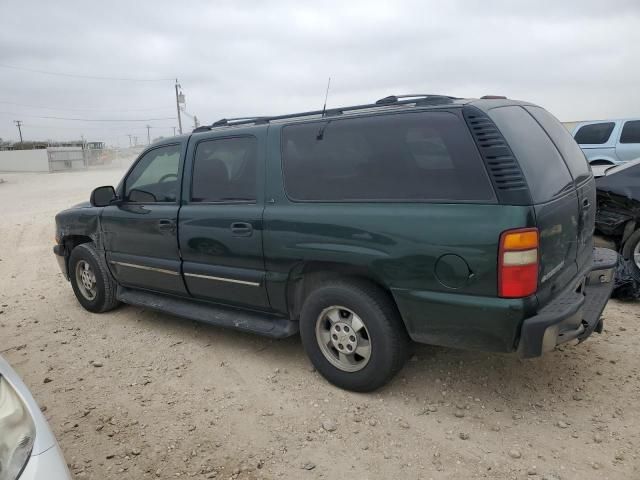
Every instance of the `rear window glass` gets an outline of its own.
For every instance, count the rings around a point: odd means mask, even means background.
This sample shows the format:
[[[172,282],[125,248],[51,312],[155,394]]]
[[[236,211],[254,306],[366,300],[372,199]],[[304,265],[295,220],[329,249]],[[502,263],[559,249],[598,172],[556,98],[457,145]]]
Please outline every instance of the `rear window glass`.
[[[607,122],[605,123],[600,123],[585,125],[579,128],[575,135],[575,141],[579,144],[605,144],[609,139],[614,127],[614,122]]]
[[[572,175],[576,181],[578,183],[590,177],[590,170],[589,165],[583,152],[570,134],[556,118],[547,111],[539,107],[525,107],[540,124],[546,132],[562,155]]]
[[[286,192],[291,199],[303,201],[392,201],[411,200],[495,201],[493,190],[480,157],[465,124],[455,114],[444,112],[429,112],[372,116],[365,118],[343,119],[292,125],[283,128],[282,141],[283,164]]]
[[[491,109],[488,113],[505,138],[516,157],[525,177],[535,203],[547,202],[573,186],[573,180],[566,165],[555,146],[549,137],[532,116],[520,106],[508,106]]]
[[[637,121],[629,121],[625,122],[623,129],[621,134],[620,143],[640,143],[640,121],[636,120]]]

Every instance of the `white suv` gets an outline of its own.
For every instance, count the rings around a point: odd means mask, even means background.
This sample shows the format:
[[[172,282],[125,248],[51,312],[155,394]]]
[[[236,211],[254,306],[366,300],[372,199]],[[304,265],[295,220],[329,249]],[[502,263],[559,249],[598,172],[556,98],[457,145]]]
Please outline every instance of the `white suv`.
[[[640,157],[640,119],[620,119],[618,120],[608,120],[581,122],[576,125],[572,133],[591,165],[616,165]]]

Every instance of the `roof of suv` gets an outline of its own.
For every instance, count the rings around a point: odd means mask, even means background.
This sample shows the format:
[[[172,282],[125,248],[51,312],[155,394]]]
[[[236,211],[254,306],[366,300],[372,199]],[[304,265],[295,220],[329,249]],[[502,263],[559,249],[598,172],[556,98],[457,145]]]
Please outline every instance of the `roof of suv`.
[[[381,99],[371,104],[367,104],[334,108],[273,116],[262,116],[222,119],[217,121],[210,125],[201,126],[193,130],[193,133],[203,132],[242,126],[256,126],[272,124],[290,123],[323,119],[329,119],[346,116],[360,116],[374,113],[393,112],[404,112],[416,109],[423,110],[439,109],[455,107],[459,108],[466,105],[472,105],[486,112],[493,108],[512,105],[532,105],[531,103],[494,96],[488,96],[477,99],[425,94],[426,95],[392,95]]]

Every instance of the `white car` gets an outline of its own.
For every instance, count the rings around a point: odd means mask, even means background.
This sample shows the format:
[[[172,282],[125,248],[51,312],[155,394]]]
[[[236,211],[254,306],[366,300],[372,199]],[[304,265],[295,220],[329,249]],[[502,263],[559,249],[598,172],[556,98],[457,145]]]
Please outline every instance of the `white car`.
[[[4,359],[0,356],[0,480],[70,480],[71,477],[62,453],[44,416],[27,388],[16,373]]]

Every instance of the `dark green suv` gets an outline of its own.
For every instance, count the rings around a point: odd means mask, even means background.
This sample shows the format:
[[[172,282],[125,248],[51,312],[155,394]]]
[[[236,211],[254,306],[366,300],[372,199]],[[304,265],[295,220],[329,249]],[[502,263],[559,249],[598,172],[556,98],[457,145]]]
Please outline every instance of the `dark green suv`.
[[[403,366],[411,340],[428,344],[501,352],[516,352],[531,358],[570,340],[581,341],[602,328],[601,314],[611,292],[615,252],[594,248],[595,183],[583,153],[563,126],[549,112],[532,104],[495,97],[472,100],[433,95],[389,96],[372,104],[280,116],[222,120],[186,135],[163,140],[143,151],[117,187],[100,187],[93,191],[90,202],[58,214],[55,253],[81,304],[91,312],[104,312],[123,302],[160,310],[183,317],[280,338],[300,333],[305,350],[316,368],[331,382],[348,390],[367,391],[383,385]]]

